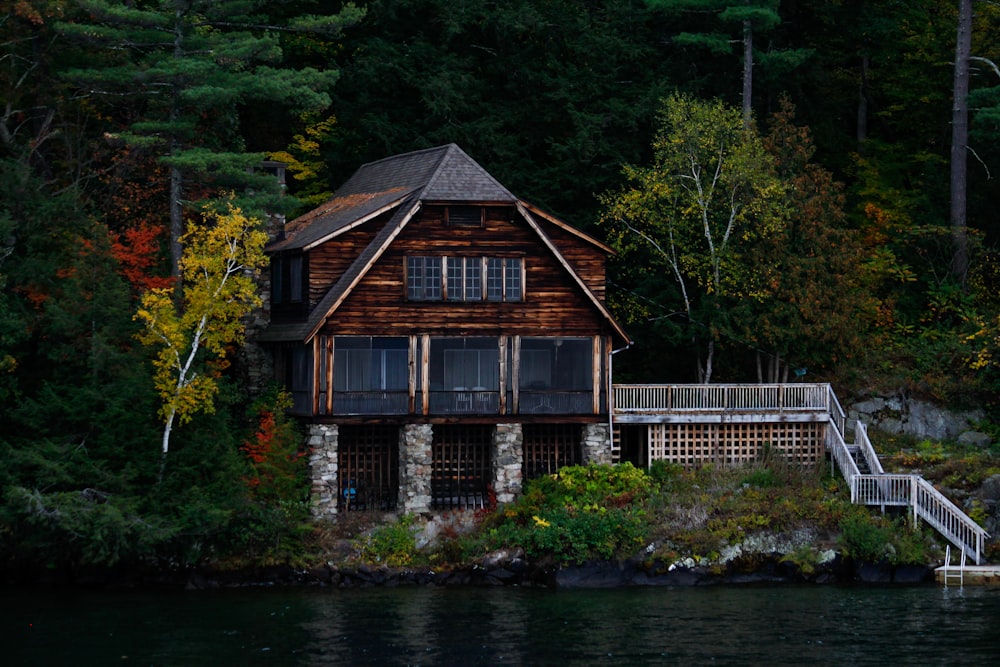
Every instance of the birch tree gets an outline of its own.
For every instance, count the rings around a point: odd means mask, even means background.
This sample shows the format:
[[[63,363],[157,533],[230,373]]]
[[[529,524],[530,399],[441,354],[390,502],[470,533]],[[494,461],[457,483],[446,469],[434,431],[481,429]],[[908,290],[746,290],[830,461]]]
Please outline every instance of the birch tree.
[[[667,100],[660,116],[660,129],[653,143],[654,162],[651,167],[626,166],[624,174],[629,184],[622,190],[602,197],[605,208],[601,223],[609,228],[610,241],[626,260],[640,256],[672,277],[679,290],[692,341],[702,341],[697,367],[699,382],[711,382],[716,342],[729,331],[727,307],[736,299],[761,299],[766,292],[769,274],[777,264],[750,260],[750,249],[763,239],[779,232],[786,223],[783,185],[774,173],[773,162],[753,125],[744,128],[742,112],[719,101],[702,101],[677,93]]]
[[[225,352],[228,345],[242,342],[244,335],[244,316],[261,303],[254,278],[267,261],[262,251],[267,239],[259,221],[246,215],[230,201],[223,212],[215,214],[208,208],[203,209],[204,225],[193,226],[183,237],[184,249],[180,262],[183,284],[182,299],[178,309],[172,288],[160,288],[147,291],[135,316],[145,327],[137,336],[142,343],[157,350],[154,362],[154,384],[163,402],[159,413],[163,419],[161,476],[169,449],[169,442],[175,419],[184,425],[198,412],[213,412],[219,374],[225,363]]]

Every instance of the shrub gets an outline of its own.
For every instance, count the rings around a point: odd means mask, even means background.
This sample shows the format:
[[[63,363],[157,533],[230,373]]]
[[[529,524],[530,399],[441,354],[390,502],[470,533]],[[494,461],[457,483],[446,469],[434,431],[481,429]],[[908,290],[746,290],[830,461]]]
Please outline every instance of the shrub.
[[[858,560],[869,562],[878,562],[884,560],[893,565],[908,564],[926,564],[929,560],[927,543],[924,534],[919,530],[911,529],[905,517],[893,522],[881,517],[857,511],[848,515],[842,522],[841,546],[847,554]]]
[[[398,521],[378,526],[373,529],[367,534],[355,539],[353,543],[360,559],[365,562],[378,563],[393,567],[402,567],[414,564],[418,560],[419,552],[416,543],[416,517],[409,515],[403,515]]]

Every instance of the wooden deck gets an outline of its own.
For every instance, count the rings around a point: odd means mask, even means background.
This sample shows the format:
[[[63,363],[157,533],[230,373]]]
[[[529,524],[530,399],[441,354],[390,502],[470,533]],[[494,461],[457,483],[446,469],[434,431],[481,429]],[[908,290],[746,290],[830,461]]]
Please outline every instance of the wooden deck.
[[[614,420],[619,423],[692,423],[829,422],[832,417],[842,428],[845,414],[828,383],[801,383],[796,384],[736,384],[696,385],[682,384],[648,385],[617,384],[613,387],[614,399],[613,406]]]
[[[842,406],[829,384],[801,383],[794,384],[664,385],[613,385],[612,432],[620,436],[623,428],[645,428],[645,463],[661,459],[692,466],[708,463],[734,463],[754,459],[765,446],[782,451],[790,460],[813,464],[826,452],[848,483],[852,502],[886,509],[889,505],[909,508],[914,526],[921,519],[957,547],[978,565],[982,560],[987,532],[919,475],[894,475],[885,473],[862,423],[851,424],[855,442],[849,445],[846,440],[848,426]],[[800,426],[812,424],[816,429],[803,432]]]

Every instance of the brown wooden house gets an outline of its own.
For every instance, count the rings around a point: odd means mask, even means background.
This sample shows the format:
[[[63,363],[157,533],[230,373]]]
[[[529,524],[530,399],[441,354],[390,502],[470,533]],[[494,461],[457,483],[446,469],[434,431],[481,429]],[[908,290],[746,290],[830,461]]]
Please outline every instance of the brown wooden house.
[[[519,492],[521,481],[567,464],[611,459],[608,408],[611,353],[629,343],[604,302],[607,246],[516,197],[454,144],[387,158],[361,167],[325,204],[287,224],[266,250],[271,258],[270,323],[259,339],[271,348],[276,375],[293,394],[293,412],[309,422],[315,513],[323,517],[358,507],[424,511],[509,501]]]

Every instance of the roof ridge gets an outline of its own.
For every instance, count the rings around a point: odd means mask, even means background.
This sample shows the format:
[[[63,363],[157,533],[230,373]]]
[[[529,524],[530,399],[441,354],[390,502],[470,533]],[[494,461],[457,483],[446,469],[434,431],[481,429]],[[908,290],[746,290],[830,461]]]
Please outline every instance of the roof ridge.
[[[444,149],[442,156],[438,160],[433,172],[427,179],[420,190],[420,195],[417,199],[423,199],[424,194],[429,191],[440,175],[443,167],[446,163],[449,155],[455,149],[464,154],[464,153],[455,143],[451,143],[438,147]]]
[[[362,164],[355,172],[360,171],[365,168],[383,163],[404,159],[411,158],[416,155],[438,151],[446,151],[451,147],[458,147],[453,143],[445,144],[388,156]]]

